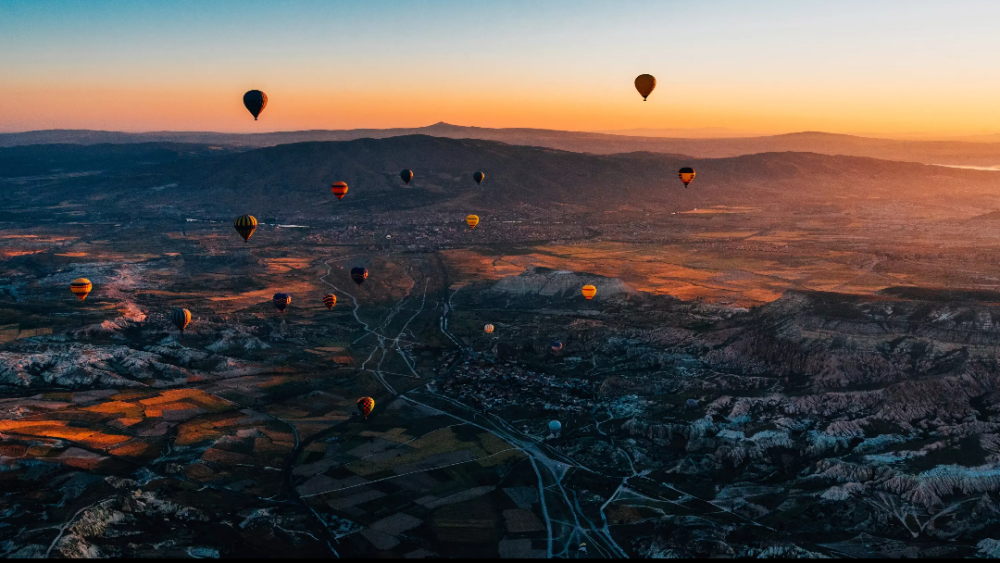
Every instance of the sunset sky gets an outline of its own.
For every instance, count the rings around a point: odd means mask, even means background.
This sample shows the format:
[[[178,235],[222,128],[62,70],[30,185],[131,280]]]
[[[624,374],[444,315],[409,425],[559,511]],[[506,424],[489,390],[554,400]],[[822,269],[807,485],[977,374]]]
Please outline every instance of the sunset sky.
[[[814,130],[850,133],[964,135],[1000,132],[1000,42],[997,38],[1000,1],[737,1],[425,0],[172,2],[0,0],[0,131],[77,128],[137,131],[168,130],[261,131],[316,129],[415,127],[442,121],[463,125],[587,130],[720,127],[762,133]],[[244,90],[263,89],[271,101],[257,124],[241,105]],[[631,86],[635,75],[649,72],[658,78],[658,88],[645,104]]]

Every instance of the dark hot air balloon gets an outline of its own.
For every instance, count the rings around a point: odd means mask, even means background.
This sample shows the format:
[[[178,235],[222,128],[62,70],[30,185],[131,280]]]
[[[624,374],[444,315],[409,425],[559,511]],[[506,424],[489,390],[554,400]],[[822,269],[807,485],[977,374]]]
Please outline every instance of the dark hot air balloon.
[[[551,343],[550,346],[553,352],[557,353],[561,351],[563,347],[563,345],[561,341],[556,340]]]
[[[415,173],[408,169],[404,169],[400,174],[401,178],[407,186],[413,178]]]
[[[331,293],[325,295],[323,299],[323,303],[328,309],[332,309],[335,305],[337,301],[337,297]]]
[[[353,281],[360,286],[368,277],[368,269],[361,267],[356,267],[351,270],[350,274]]]
[[[368,416],[372,411],[375,404],[374,400],[370,397],[361,397],[357,402],[357,408],[363,415],[366,420]]]
[[[348,185],[344,182],[337,182],[332,185],[331,189],[333,194],[339,199],[337,200],[342,200],[348,191]]]
[[[272,302],[279,311],[283,313],[291,301],[291,296],[286,293],[276,293],[272,298]]]
[[[258,222],[254,216],[250,215],[244,215],[237,218],[234,223],[234,226],[238,233],[248,242],[248,240],[256,230]]]
[[[83,278],[77,278],[71,282],[70,287],[71,292],[82,302],[89,294],[92,290],[93,286],[89,279]]]
[[[695,177],[696,173],[694,169],[690,167],[684,167],[680,169],[678,174],[685,187],[686,188]]]
[[[182,308],[173,310],[170,317],[173,324],[183,333],[184,329],[187,327],[191,320],[192,316],[189,310]]]
[[[646,74],[642,74],[637,77],[634,82],[636,90],[643,96],[643,100],[646,101],[647,97],[652,93],[656,86],[656,79],[652,75]]]
[[[244,104],[247,109],[254,117],[256,121],[261,112],[263,111],[267,104],[267,96],[262,91],[256,90],[252,90],[245,93],[243,99]]]
[[[481,184],[481,182],[485,179],[485,175],[482,171],[478,171],[474,173],[473,178],[476,182],[477,184]]]

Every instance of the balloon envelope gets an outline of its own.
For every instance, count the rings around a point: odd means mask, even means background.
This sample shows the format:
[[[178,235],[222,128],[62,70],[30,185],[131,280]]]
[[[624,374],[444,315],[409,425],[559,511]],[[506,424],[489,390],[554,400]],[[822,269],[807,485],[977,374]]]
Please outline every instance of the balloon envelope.
[[[695,178],[696,174],[695,170],[690,167],[682,167],[678,173],[679,177],[686,187]]]
[[[339,199],[337,200],[342,200],[348,191],[348,185],[344,182],[337,182],[332,185],[331,190],[334,195]]]
[[[267,96],[262,91],[256,90],[252,90],[245,93],[243,99],[244,104],[248,111],[253,115],[256,120],[267,104]]]
[[[552,350],[555,352],[561,351],[563,347],[563,345],[561,341],[553,341],[550,345]]]
[[[494,332],[494,326],[491,324],[486,324],[484,327],[484,331],[488,334],[490,334]]]
[[[407,186],[415,174],[411,170],[405,168],[400,174],[401,178]]]
[[[243,239],[248,242],[248,240],[256,230],[258,223],[257,219],[251,215],[244,215],[237,218],[234,222],[234,227]]]
[[[283,312],[287,307],[290,303],[291,299],[290,295],[286,293],[277,293],[272,297],[272,301],[274,305],[279,311]]]
[[[646,74],[642,74],[637,77],[634,82],[636,90],[643,96],[644,102],[656,87],[656,79],[652,75]]]
[[[477,215],[467,215],[466,221],[469,227],[473,229],[478,225],[480,220]]]
[[[336,295],[332,294],[326,294],[323,299],[324,304],[328,309],[332,309],[335,305],[337,301]]]
[[[561,430],[561,423],[558,421],[554,420],[549,423],[549,430],[555,432]]]
[[[89,279],[83,278],[77,278],[71,282],[70,287],[71,292],[82,302],[92,290],[93,286]]]
[[[582,295],[588,300],[591,300],[596,294],[597,290],[595,286],[591,285],[585,285],[581,290]]]
[[[484,173],[480,171],[478,171],[474,173],[473,178],[476,182],[477,184],[481,184],[485,177]]]
[[[186,327],[190,323],[192,316],[189,310],[182,308],[177,308],[171,314],[171,321],[182,333]]]
[[[350,273],[352,280],[360,286],[368,277],[368,269],[361,267],[354,267]]]
[[[357,402],[357,408],[363,415],[367,419],[368,415],[372,412],[375,404],[374,400],[370,397],[360,397]]]

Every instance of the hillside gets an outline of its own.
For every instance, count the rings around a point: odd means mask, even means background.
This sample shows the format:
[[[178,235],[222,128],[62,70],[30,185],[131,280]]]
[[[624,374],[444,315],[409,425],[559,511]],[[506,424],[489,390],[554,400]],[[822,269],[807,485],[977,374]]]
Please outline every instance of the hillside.
[[[689,155],[701,158],[721,158],[768,152],[813,152],[830,155],[858,156],[930,164],[989,166],[1000,164],[1000,142],[892,140],[816,132],[806,132],[769,136],[698,138],[678,138],[520,128],[497,129],[460,126],[438,123],[427,127],[386,129],[320,130],[242,134],[205,132],[166,132],[132,133],[80,130],[55,130],[0,134],[0,147],[40,144],[69,143],[77,144],[170,142],[204,144],[235,147],[265,147],[291,143],[341,141],[369,138],[376,139],[419,134],[459,139],[476,139],[597,154],[610,154],[640,151]]]
[[[326,214],[334,202],[328,187],[334,181],[347,181],[351,190],[347,198],[337,204],[336,210],[391,210],[454,202],[482,209],[505,209],[514,206],[550,207],[554,202],[582,211],[635,207],[671,212],[712,205],[757,205],[778,203],[846,206],[872,199],[910,201],[939,200],[954,203],[956,199],[990,197],[1000,191],[1000,174],[854,157],[785,152],[709,159],[652,153],[595,155],[477,140],[461,140],[423,136],[406,136],[383,139],[289,144],[243,152],[195,150],[191,154],[138,145],[135,167],[123,170],[115,159],[102,171],[99,155],[116,152],[105,145],[76,149],[67,157],[67,146],[54,146],[49,161],[36,155],[36,162],[49,162],[51,167],[29,166],[32,175],[67,169],[74,162],[84,162],[91,173],[82,178],[70,177],[54,180],[40,190],[34,183],[9,177],[28,164],[9,155],[27,148],[0,149],[0,177],[7,177],[8,194],[26,204],[51,205],[67,200],[81,203],[98,194],[106,209],[111,193],[119,206],[167,206],[227,216],[246,207],[309,216]],[[675,171],[685,165],[695,166],[699,175],[689,190],[681,187]],[[397,177],[402,168],[412,168],[417,175],[408,188]],[[486,172],[486,180],[480,188],[470,178],[476,169]],[[152,150],[163,162],[143,163],[154,157],[138,158]],[[87,149],[100,154],[85,159]]]

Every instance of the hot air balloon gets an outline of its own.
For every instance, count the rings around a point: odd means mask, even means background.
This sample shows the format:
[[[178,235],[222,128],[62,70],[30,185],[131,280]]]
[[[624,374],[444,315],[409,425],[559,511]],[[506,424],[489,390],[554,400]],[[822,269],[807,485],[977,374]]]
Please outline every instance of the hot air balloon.
[[[656,86],[656,79],[652,75],[646,74],[642,74],[637,77],[634,82],[636,90],[643,96],[643,100],[646,101],[647,97],[652,93]]]
[[[368,277],[368,269],[361,267],[356,267],[351,270],[350,274],[352,279],[360,286]]]
[[[291,296],[286,293],[276,293],[272,298],[272,302],[279,311],[283,313],[286,308],[291,302]]]
[[[581,292],[584,297],[588,300],[590,300],[596,295],[597,289],[594,285],[588,285],[583,286]]]
[[[357,408],[363,415],[366,420],[368,416],[372,411],[374,407],[375,403],[373,399],[369,397],[361,397],[357,402]]]
[[[328,309],[332,309],[335,305],[337,301],[337,297],[331,293],[325,295],[323,299],[323,303]]]
[[[342,200],[346,194],[348,190],[348,185],[344,182],[337,182],[332,185],[331,189],[333,194],[339,199],[337,200]]]
[[[471,214],[466,217],[466,222],[470,228],[470,229],[474,229],[479,223],[479,216]]]
[[[481,184],[485,177],[484,173],[480,171],[478,171],[474,173],[473,178],[476,182],[477,184]]]
[[[250,215],[244,215],[237,218],[234,223],[234,226],[238,233],[248,242],[248,240],[256,230],[258,222],[254,216]]]
[[[685,404],[688,409],[692,409],[697,407],[699,402],[694,399],[687,399],[685,403]]]
[[[83,278],[77,278],[71,282],[70,287],[71,292],[82,302],[89,294],[92,290],[93,286],[89,279]]]
[[[560,422],[556,420],[554,420],[549,423],[548,427],[551,432],[555,433],[560,431],[562,426]]]
[[[414,173],[408,169],[404,169],[400,174],[401,179],[403,180],[407,186],[414,176]]]
[[[183,308],[179,308],[172,311],[171,316],[171,321],[182,333],[191,320],[192,316],[189,310]]]
[[[550,346],[553,352],[557,353],[561,351],[563,347],[563,345],[561,341],[556,340],[551,343]]]
[[[256,90],[252,90],[245,93],[243,97],[243,101],[246,108],[254,117],[256,121],[260,113],[263,111],[267,104],[267,96],[262,91]]]
[[[679,177],[683,183],[686,188],[689,184],[695,177],[696,173],[694,169],[690,167],[684,167],[679,170]]]
[[[484,331],[488,334],[492,334],[494,331],[494,325],[490,324],[486,324],[484,327]]]

